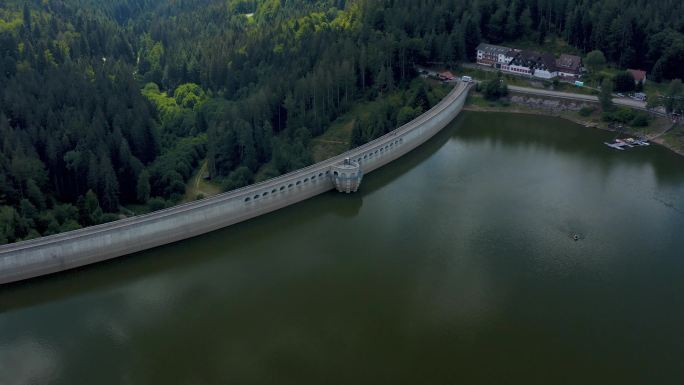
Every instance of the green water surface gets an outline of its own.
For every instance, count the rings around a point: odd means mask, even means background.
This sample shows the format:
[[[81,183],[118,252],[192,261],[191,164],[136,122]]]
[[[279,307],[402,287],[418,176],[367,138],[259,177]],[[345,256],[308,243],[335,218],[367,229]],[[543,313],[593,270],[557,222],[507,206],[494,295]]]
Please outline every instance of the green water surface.
[[[684,382],[684,158],[656,146],[619,152],[602,145],[614,135],[548,117],[466,112],[434,139],[403,158],[365,177],[359,194],[329,193],[263,217],[191,240],[55,276],[0,287],[0,385],[47,384],[508,384],[675,384]]]

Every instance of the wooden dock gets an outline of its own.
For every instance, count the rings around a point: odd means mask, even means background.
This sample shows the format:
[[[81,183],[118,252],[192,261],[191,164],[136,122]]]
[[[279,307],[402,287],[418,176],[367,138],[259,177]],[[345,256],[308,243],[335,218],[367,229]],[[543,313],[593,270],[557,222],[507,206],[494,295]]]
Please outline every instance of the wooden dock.
[[[651,144],[647,141],[642,139],[629,138],[624,139],[615,139],[612,143],[605,142],[603,143],[607,146],[617,150],[624,150],[628,148],[639,147],[649,146]]]

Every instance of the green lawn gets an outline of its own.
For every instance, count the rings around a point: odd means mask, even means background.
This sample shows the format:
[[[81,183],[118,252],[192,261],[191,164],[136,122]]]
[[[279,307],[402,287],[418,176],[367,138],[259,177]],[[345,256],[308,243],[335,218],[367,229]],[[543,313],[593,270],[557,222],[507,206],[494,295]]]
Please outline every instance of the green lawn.
[[[196,200],[199,196],[208,197],[218,194],[222,191],[219,186],[203,178],[204,174],[207,172],[208,162],[206,159],[205,161],[201,163],[200,167],[190,179],[186,186],[186,192],[182,203],[184,203]]]
[[[329,128],[321,135],[312,140],[312,155],[314,162],[319,162],[342,153],[350,149],[352,132],[356,119],[363,116],[367,116],[375,111],[377,104],[389,100],[393,100],[396,98],[402,98],[402,91],[396,91],[384,96],[380,99],[355,103],[351,110],[346,113],[333,122]],[[451,86],[442,84],[442,82],[435,81],[428,79],[424,79],[428,92],[428,97],[431,103],[435,104],[445,97],[451,89]]]
[[[672,130],[665,134],[662,138],[667,145],[674,150],[680,153],[684,152],[684,126],[678,125],[672,129]]]
[[[560,91],[565,92],[582,94],[591,95],[598,95],[599,91],[591,88],[585,87],[578,87],[572,84],[560,82],[558,85],[552,88],[556,91]]]
[[[315,162],[319,162],[344,152],[350,148],[352,131],[355,119],[363,114],[367,113],[371,108],[372,102],[358,104],[345,114],[332,123],[330,127],[321,135],[312,140],[312,155]]]

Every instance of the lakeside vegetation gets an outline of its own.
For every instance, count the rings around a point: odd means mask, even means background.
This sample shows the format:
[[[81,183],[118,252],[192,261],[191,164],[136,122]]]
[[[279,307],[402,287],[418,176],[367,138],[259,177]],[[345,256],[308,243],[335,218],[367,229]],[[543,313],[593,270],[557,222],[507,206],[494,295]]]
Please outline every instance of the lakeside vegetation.
[[[572,110],[562,106],[549,107],[510,101],[510,98],[501,98],[493,100],[487,99],[482,92],[471,92],[466,102],[466,109],[474,111],[505,112],[553,116],[562,118],[582,125],[621,133],[627,135],[649,138],[653,138],[656,142],[664,145],[674,151],[684,155],[684,130],[679,126],[674,126],[668,118],[656,115],[652,115],[624,107],[615,108],[611,113],[620,116],[620,120],[608,119],[599,104],[583,107],[579,110]]]
[[[440,0],[379,2],[368,0],[293,0],[187,0],[182,2],[121,0],[6,0],[0,8],[0,134],[0,245],[114,220],[123,216],[159,209],[220,190],[227,190],[288,172],[343,149],[346,134],[352,146],[366,142],[417,116],[438,101],[440,88],[415,81],[414,64],[440,63],[453,64],[470,60],[481,40],[496,43],[511,41],[533,45],[563,42],[577,53],[601,49],[610,63],[650,70],[658,80],[683,77],[684,37],[680,3],[668,1],[642,9],[639,2],[556,0],[542,4],[533,0],[495,1]],[[210,185],[200,188],[205,172],[211,179]],[[680,86],[671,95],[683,94]],[[680,103],[673,97],[664,102]]]

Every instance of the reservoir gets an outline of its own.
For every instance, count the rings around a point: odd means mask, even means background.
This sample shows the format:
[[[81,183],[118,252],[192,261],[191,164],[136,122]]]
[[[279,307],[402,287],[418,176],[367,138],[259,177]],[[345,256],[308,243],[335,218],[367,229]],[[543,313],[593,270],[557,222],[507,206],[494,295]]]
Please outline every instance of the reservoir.
[[[0,287],[0,384],[527,384],[677,384],[684,376],[684,159],[658,146],[617,151],[603,145],[615,135],[554,118],[524,115],[465,112],[427,144],[365,177],[358,193],[349,195],[331,192],[267,215],[193,239],[57,275]]]

